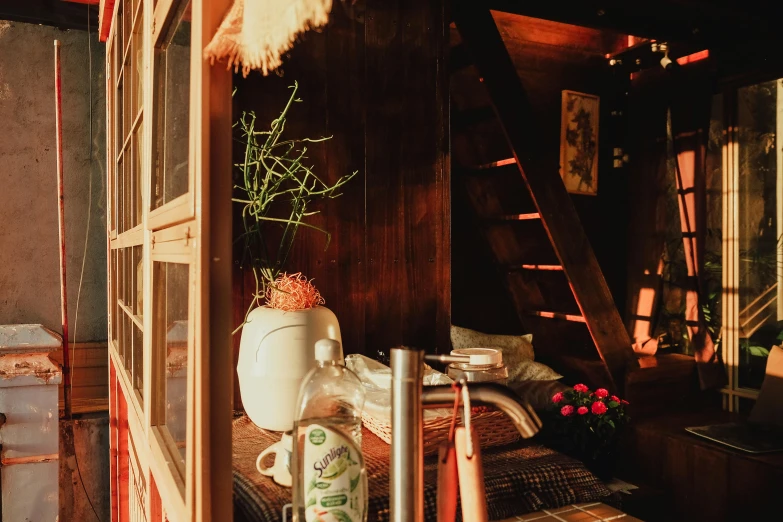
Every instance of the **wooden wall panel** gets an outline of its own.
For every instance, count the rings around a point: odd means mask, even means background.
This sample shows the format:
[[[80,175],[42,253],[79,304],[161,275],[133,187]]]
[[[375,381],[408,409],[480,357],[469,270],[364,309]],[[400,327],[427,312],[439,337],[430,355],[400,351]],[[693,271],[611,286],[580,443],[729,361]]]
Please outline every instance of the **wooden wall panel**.
[[[365,147],[366,143],[365,88],[358,88],[364,85],[365,73],[365,40],[361,12],[335,8],[326,31],[327,41],[325,50],[329,58],[326,74],[326,134],[341,138],[333,140],[327,157],[329,180],[333,182],[341,175],[358,171],[357,178],[346,185],[340,200],[329,203],[337,203],[336,211],[325,212],[327,219],[325,225],[332,234],[331,253],[324,264],[329,282],[330,305],[340,322],[343,341],[348,350],[363,351],[365,344],[365,315],[366,261],[365,206],[358,203],[365,201],[366,173]]]
[[[695,498],[690,507],[693,520],[700,518],[716,522],[729,520],[729,502],[730,496],[728,474],[729,456],[718,448],[714,449],[695,445],[692,449],[693,455],[693,482],[690,487]],[[709,492],[708,496],[699,493],[701,492]]]
[[[449,188],[444,139],[447,122],[444,101],[447,88],[438,72],[444,68],[445,27],[442,1],[397,0],[368,2],[366,17],[366,89],[367,128],[366,132],[367,242],[368,257],[367,280],[366,332],[368,345],[381,348],[405,343],[428,349],[448,349],[445,341],[439,344],[436,333],[447,331],[448,325],[444,311],[448,309],[448,265],[450,253],[443,240],[444,230],[448,230],[449,216],[446,212]]]
[[[738,416],[712,408],[700,408],[688,413],[670,414],[642,420],[636,417],[625,437],[619,465],[618,475],[642,487],[664,493],[657,501],[666,514],[657,520],[705,521],[716,522],[732,520],[763,520],[778,509],[778,486],[783,476],[783,456],[778,453],[759,454],[755,455],[742,452],[694,436],[685,431],[684,427],[738,421]]]
[[[450,196],[448,162],[448,79],[445,73],[445,20],[443,0],[400,0],[392,2],[372,0],[353,6],[336,1],[328,25],[320,32],[307,32],[284,61],[281,75],[236,77],[235,118],[241,110],[254,110],[261,121],[271,122],[287,99],[289,85],[299,82],[301,103],[294,106],[285,131],[291,137],[333,136],[329,142],[308,146],[308,161],[328,183],[356,170],[359,174],[345,186],[341,197],[323,203],[310,221],[332,232],[328,246],[324,236],[312,230],[300,229],[287,268],[289,272],[300,271],[312,279],[340,322],[345,352],[371,355],[405,342],[431,351],[447,349],[450,318]],[[238,324],[255,288],[251,272],[235,273],[235,320]]]
[[[71,345],[71,354],[73,361],[71,375],[73,388],[72,393],[73,409],[75,413],[108,409],[109,386],[108,349],[106,342],[94,342],[90,343],[79,343]],[[50,358],[59,364],[63,364],[62,349],[50,354]],[[63,399],[63,386],[60,384],[59,395],[61,403]]]

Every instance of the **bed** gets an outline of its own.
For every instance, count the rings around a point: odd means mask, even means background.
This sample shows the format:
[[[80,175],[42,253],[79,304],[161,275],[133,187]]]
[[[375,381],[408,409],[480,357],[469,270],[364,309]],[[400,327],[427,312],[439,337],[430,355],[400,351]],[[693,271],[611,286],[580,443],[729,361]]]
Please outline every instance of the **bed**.
[[[612,492],[580,462],[537,443],[528,441],[506,446],[483,449],[483,456],[487,499],[490,520],[499,520],[543,509],[548,509],[573,504],[599,501],[614,505],[619,504],[617,495]],[[261,451],[279,439],[279,435],[256,427],[244,414],[233,420],[233,485],[235,521],[246,522],[269,522],[282,520],[283,506],[291,501],[291,490],[278,485],[255,470],[255,459]],[[370,489],[368,520],[382,522],[389,521],[388,491],[389,446],[369,431],[364,430],[363,445]],[[435,457],[425,458],[425,519],[434,521],[436,503],[435,480],[437,472]]]

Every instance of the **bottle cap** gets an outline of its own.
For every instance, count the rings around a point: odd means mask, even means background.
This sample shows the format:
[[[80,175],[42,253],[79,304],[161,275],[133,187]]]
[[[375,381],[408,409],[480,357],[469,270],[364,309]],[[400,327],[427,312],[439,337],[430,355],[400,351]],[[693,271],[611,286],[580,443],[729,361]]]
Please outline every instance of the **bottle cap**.
[[[497,365],[502,364],[502,353],[500,350],[488,348],[467,348],[463,349],[456,349],[451,351],[451,355],[460,356],[469,356],[469,365]]]
[[[339,361],[341,357],[341,343],[335,340],[326,338],[320,340],[315,343],[315,359],[318,361]]]

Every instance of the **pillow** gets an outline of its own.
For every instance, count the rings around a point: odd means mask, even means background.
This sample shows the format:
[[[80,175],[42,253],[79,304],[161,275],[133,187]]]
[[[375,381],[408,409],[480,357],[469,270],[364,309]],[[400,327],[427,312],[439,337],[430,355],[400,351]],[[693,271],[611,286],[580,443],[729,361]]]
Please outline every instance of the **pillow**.
[[[563,392],[571,388],[556,380],[530,380],[509,384],[510,388],[512,389],[526,402],[536,411],[547,411],[554,405],[551,401],[552,396],[559,392]]]
[[[492,335],[452,325],[451,330],[451,340],[453,349],[480,347],[499,349],[503,355],[503,360],[509,372],[508,384],[528,380],[556,380],[563,377],[544,364],[534,362],[534,352],[532,344],[532,333],[520,336],[510,335]]]

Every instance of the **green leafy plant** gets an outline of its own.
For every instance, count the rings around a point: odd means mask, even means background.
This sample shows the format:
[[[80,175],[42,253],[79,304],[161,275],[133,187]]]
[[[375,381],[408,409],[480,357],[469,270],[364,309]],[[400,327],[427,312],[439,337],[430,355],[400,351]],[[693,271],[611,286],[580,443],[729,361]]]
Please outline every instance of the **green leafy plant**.
[[[268,129],[259,130],[260,126],[257,116],[253,111],[244,112],[234,125],[236,141],[244,146],[243,160],[235,164],[239,181],[234,185],[235,193],[234,202],[242,206],[241,215],[244,230],[237,239],[243,245],[242,266],[251,268],[255,279],[255,291],[247,313],[261,304],[268,288],[284,270],[298,230],[302,226],[325,234],[327,249],[331,236],[328,231],[307,221],[309,217],[320,212],[312,206],[319,200],[335,198],[341,195],[340,188],[356,175],[357,171],[341,177],[331,184],[319,178],[307,164],[307,144],[323,142],[332,137],[289,139],[283,137],[288,115],[294,104],[302,101],[296,96],[299,85],[295,82],[291,89],[291,96],[279,116],[272,121]]]

